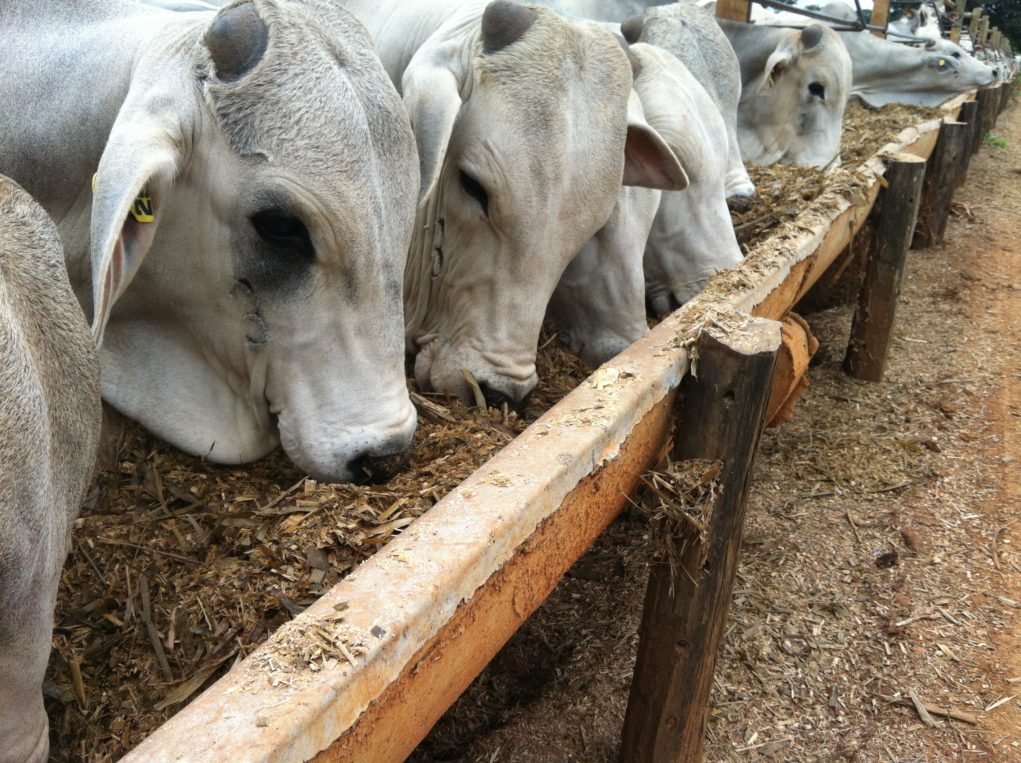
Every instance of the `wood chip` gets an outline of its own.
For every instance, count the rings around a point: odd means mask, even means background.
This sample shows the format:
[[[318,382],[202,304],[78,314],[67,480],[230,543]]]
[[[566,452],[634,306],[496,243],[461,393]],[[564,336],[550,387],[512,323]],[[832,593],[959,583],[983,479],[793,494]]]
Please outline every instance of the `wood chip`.
[[[927,726],[933,727],[936,725],[933,719],[923,703],[919,698],[914,689],[909,689],[909,696],[918,715],[923,724]]]
[[[1002,698],[995,701],[984,708],[984,711],[988,713],[1015,698],[1020,695],[1016,694],[1014,695],[1006,696]]]

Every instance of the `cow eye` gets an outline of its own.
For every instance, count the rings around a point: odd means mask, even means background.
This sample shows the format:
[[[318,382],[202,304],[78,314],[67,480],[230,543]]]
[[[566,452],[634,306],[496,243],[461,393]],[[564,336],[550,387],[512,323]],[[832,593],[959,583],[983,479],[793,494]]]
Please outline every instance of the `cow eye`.
[[[960,52],[955,52],[952,54],[954,58],[959,59],[961,58]]]
[[[282,212],[273,210],[266,210],[255,214],[251,218],[252,225],[262,240],[272,245],[297,251],[309,257],[314,257],[314,247],[306,227],[298,218]]]
[[[818,82],[813,82],[809,84],[808,89],[810,94],[817,97],[821,100],[825,100],[825,89],[823,84]]]
[[[484,214],[488,217],[489,213],[489,198],[487,193],[481,184],[474,178],[463,171],[459,171],[461,186],[467,194],[475,199],[481,207]]]

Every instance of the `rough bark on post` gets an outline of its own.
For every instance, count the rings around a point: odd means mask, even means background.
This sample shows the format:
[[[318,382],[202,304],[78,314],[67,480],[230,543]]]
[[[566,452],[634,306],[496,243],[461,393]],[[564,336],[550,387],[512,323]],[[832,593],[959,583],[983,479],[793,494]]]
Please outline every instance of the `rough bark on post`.
[[[741,316],[735,329],[712,326],[704,330],[697,344],[697,378],[689,376],[682,381],[677,409],[677,433],[674,460],[707,459],[720,460],[719,491],[701,531],[693,526],[668,540],[679,553],[673,567],[661,557],[652,566],[644,606],[637,661],[626,713],[620,759],[626,763],[695,763],[702,759],[709,699],[715,663],[731,600],[743,530],[746,498],[781,337],[779,322]]]
[[[965,184],[972,154],[972,146],[977,128],[977,111],[978,105],[976,101],[967,101],[962,106],[959,117],[960,121],[965,122],[967,126],[966,130],[964,151],[960,163],[956,182],[956,186],[960,187]]]
[[[922,249],[941,243],[943,239],[960,163],[965,150],[965,140],[967,136],[967,125],[961,122],[943,122],[933,152],[927,162],[917,224],[912,247]]]
[[[976,118],[977,126],[977,133],[974,137],[974,141],[971,148],[973,155],[977,154],[983,143],[983,137],[991,129],[990,106],[990,102],[992,91],[987,90],[979,90],[976,96],[977,106],[977,114]]]
[[[864,280],[852,324],[851,333],[843,366],[845,372],[855,378],[877,382],[882,380],[893,329],[897,302],[907,253],[915,227],[925,169],[925,160],[909,154],[898,154],[891,158],[885,176],[886,184],[877,201],[875,212],[878,216],[875,239],[869,253]]]

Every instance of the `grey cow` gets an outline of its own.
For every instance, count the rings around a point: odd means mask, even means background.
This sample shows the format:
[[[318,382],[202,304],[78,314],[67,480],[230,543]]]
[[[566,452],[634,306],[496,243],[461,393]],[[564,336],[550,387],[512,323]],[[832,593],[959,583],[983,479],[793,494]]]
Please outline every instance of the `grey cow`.
[[[16,184],[0,175],[0,763],[42,763],[48,754],[48,725],[40,689],[50,651],[54,604],[71,528],[92,475],[100,426],[99,367],[91,334],[68,281],[58,234],[48,215]]]
[[[417,421],[404,378],[401,285],[417,200],[417,162],[410,122],[361,24],[327,0],[240,0],[218,12],[175,13],[120,0],[0,0],[0,112],[6,116],[0,136],[0,169],[20,182],[54,218],[62,237],[71,283],[102,341],[103,395],[113,406],[179,448],[217,462],[238,463],[260,458],[280,442],[294,463],[319,479],[387,476],[411,440]]]

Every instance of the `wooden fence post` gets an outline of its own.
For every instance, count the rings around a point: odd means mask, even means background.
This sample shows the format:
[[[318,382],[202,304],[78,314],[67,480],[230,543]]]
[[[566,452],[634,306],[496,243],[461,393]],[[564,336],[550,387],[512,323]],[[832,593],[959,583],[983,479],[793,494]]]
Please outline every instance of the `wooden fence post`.
[[[705,328],[697,343],[697,378],[688,375],[680,384],[674,459],[711,459],[723,462],[718,478],[720,491],[701,530],[693,526],[668,540],[678,552],[673,568],[662,557],[653,562],[644,605],[637,659],[624,725],[620,760],[626,763],[695,763],[702,760],[709,700],[714,668],[730,605],[742,538],[747,494],[781,336],[779,322],[740,315],[741,326],[731,330],[713,326]]]
[[[887,38],[886,29],[888,25],[889,11],[890,0],[874,0],[870,21],[871,25],[882,27],[884,31],[872,31],[873,34],[882,38]]]
[[[750,21],[751,4],[750,0],[717,0],[716,11],[716,17],[718,18],[747,23]]]
[[[906,256],[915,226],[925,170],[925,160],[908,154],[898,154],[891,158],[885,176],[885,186],[877,200],[875,209],[878,216],[875,237],[869,250],[865,276],[852,324],[851,333],[843,366],[845,372],[855,378],[878,382],[883,378]]]
[[[977,154],[983,142],[983,137],[990,128],[989,117],[989,103],[991,90],[979,90],[976,96],[977,107],[976,120],[976,131],[972,137],[971,154]]]
[[[945,122],[941,125],[938,138],[932,154],[927,162],[917,224],[911,247],[921,249],[930,247],[943,241],[950,207],[962,158],[964,154],[968,126],[962,122]]]
[[[977,130],[977,113],[978,105],[975,100],[964,102],[961,109],[959,119],[967,124],[964,149],[957,176],[956,186],[960,187],[966,183],[968,170],[970,166],[970,161],[973,154],[972,146],[975,140],[975,134]]]

